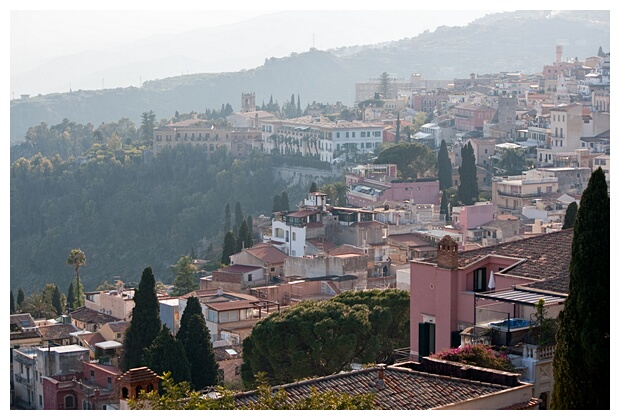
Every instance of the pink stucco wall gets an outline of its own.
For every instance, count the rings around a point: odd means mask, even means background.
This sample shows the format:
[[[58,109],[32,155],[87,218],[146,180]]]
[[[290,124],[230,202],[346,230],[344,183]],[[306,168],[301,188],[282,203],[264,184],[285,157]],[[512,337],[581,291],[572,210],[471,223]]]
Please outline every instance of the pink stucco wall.
[[[412,261],[410,263],[410,343],[411,351],[418,352],[419,348],[418,326],[424,319],[424,315],[433,317],[435,325],[435,351],[439,352],[450,347],[451,341],[451,332],[459,329],[459,324],[473,324],[474,318],[473,272],[480,268],[486,267],[487,273],[487,283],[492,270],[494,274],[496,286],[495,290],[507,289],[516,284],[531,283],[531,279],[517,279],[496,273],[502,268],[505,268],[519,261],[518,259],[494,255],[490,255],[469,266],[453,270],[438,267],[434,264]],[[479,300],[476,304],[477,308],[493,305],[493,310],[511,312],[514,307],[510,304],[501,304],[491,301]]]

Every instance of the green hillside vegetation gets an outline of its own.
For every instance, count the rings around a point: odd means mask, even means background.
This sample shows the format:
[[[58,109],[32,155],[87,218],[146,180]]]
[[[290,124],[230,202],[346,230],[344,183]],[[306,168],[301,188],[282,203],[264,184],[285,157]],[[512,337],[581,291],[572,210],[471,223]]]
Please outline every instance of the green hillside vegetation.
[[[75,278],[75,271],[65,263],[71,250],[80,248],[88,257],[88,264],[80,268],[80,278],[85,291],[93,290],[107,279],[111,284],[116,275],[126,283],[137,283],[144,266],[151,266],[165,284],[172,283],[174,273],[172,269],[181,256],[191,254],[204,259],[210,249],[212,258],[219,259],[223,240],[224,210],[227,203],[239,202],[245,216],[271,215],[273,192],[284,191],[287,186],[273,178],[273,161],[270,155],[254,155],[245,160],[235,160],[223,151],[208,158],[205,150],[191,146],[179,146],[153,157],[145,146],[125,144],[117,140],[125,135],[112,135],[105,144],[94,143],[87,149],[91,141],[80,136],[71,136],[52,146],[38,145],[53,154],[54,147],[72,150],[47,157],[39,152],[31,157],[19,157],[12,163],[10,171],[10,215],[11,237],[10,269],[11,289],[21,288],[28,295],[41,289],[46,284],[55,282],[64,293]],[[299,202],[310,186],[288,189],[292,204]],[[76,125],[72,132],[93,130]],[[73,157],[73,153],[85,149],[85,153],[79,158]]]

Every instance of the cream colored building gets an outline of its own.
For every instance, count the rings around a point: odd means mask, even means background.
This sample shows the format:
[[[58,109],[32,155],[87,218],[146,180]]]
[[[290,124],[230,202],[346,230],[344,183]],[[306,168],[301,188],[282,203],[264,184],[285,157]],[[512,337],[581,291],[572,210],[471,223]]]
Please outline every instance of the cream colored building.
[[[525,173],[525,175],[501,177],[495,177],[492,181],[492,201],[500,214],[508,213],[513,214],[519,214],[524,206],[528,206],[536,198],[540,198],[546,195],[558,192],[558,178],[545,176],[534,170]]]

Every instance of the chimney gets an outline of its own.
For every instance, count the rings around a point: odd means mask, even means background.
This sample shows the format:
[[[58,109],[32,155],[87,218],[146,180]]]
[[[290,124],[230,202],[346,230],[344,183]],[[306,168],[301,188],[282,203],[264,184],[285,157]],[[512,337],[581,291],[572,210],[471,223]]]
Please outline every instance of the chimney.
[[[438,243],[437,256],[437,267],[442,268],[453,270],[458,269],[458,244],[451,239],[449,235],[445,235]]]
[[[378,364],[378,379],[382,380],[386,379],[384,377],[385,367],[386,369],[386,364]]]

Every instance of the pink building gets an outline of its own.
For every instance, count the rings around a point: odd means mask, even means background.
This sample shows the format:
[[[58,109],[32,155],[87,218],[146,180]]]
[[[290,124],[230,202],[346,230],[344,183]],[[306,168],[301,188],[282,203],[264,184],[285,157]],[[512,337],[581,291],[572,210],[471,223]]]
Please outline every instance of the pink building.
[[[494,219],[494,206],[492,202],[481,202],[473,205],[467,206],[454,207],[452,210],[452,215],[453,226],[461,232],[464,243],[468,236],[466,231],[478,228],[484,224]]]
[[[545,305],[558,312],[568,294],[569,270],[573,232],[571,228],[561,231],[463,252],[458,252],[458,244],[446,236],[438,243],[437,257],[410,261],[410,291],[411,295],[410,312],[410,357],[414,360],[445,349],[457,347],[461,344],[461,332],[477,325],[488,326],[490,321],[502,321],[508,318],[519,318],[527,320],[535,310],[534,306],[541,298],[545,300]],[[492,276],[494,284],[489,284]]]
[[[411,182],[404,182],[397,180],[379,180],[348,174],[346,180],[349,188],[347,192],[347,204],[352,206],[365,207],[369,206],[372,207],[382,206],[385,201],[392,202],[400,202],[407,200],[416,204],[432,204],[439,205],[441,196],[439,189],[439,180],[422,180]]]
[[[454,108],[455,114],[454,128],[459,131],[483,131],[484,123],[492,120],[495,114],[496,110],[486,105],[479,104],[463,103],[465,104],[458,105]]]

